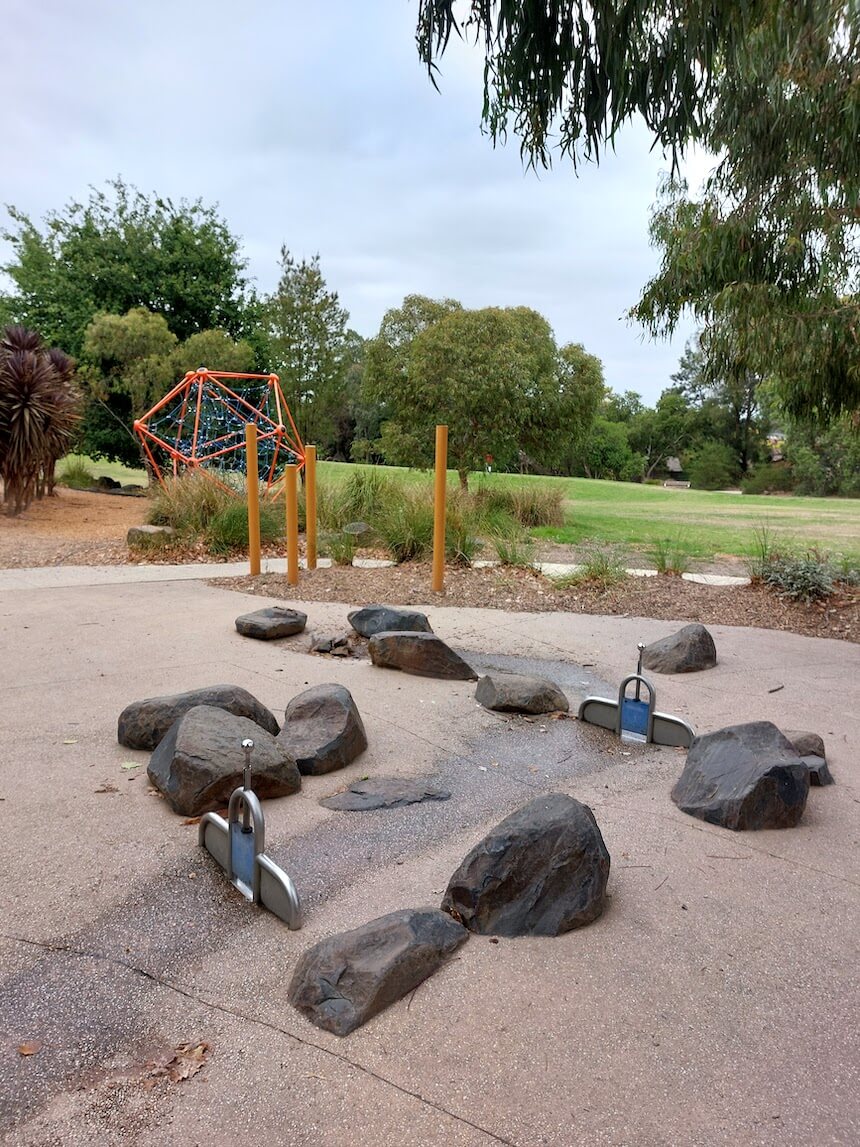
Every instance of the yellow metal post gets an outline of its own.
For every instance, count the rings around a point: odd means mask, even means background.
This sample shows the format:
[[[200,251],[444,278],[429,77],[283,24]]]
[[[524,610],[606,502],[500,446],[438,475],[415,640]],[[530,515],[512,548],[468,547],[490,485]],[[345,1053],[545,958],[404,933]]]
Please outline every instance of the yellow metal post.
[[[446,497],[448,429],[447,425],[436,425],[435,457],[434,524],[433,569],[432,578],[432,591],[442,592],[444,580]]]
[[[316,478],[316,457],[317,451],[315,445],[307,445],[305,449],[305,484],[306,506],[306,551],[307,569],[312,570],[317,568],[317,501]]]
[[[259,488],[257,435],[257,427],[249,422],[245,428],[246,450],[246,472],[248,519],[248,531],[250,576],[258,576],[261,570],[260,543]]]
[[[285,469],[287,557],[287,584],[292,585],[297,585],[299,580],[298,565],[298,507],[297,484],[298,466],[289,464]]]

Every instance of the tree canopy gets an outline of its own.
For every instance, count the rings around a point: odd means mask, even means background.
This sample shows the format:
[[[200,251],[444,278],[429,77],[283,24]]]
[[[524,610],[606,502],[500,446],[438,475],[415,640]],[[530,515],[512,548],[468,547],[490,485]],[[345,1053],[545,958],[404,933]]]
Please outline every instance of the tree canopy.
[[[1,234],[12,246],[13,258],[2,268],[12,280],[14,290],[0,301],[2,312],[41,331],[43,336],[78,357],[82,349],[85,330],[97,313],[124,315],[132,308],[143,307],[162,316],[171,332],[181,341],[202,330],[223,328],[235,337],[243,333],[249,299],[239,242],[213,207],[183,200],[177,204],[166,198],[146,195],[116,178],[103,190],[92,189],[87,203],[70,203],[63,210],[49,213],[41,228],[16,207],[8,207],[11,224]]]
[[[452,33],[476,37],[485,56],[484,124],[496,141],[516,133],[528,162],[548,164],[552,138],[575,161],[598,158],[627,120],[642,118],[657,144],[672,153],[673,170],[686,147],[694,141],[718,158],[699,199],[691,199],[683,182],[669,182],[653,218],[652,237],[663,263],[632,313],[654,336],[672,333],[683,311],[691,311],[702,327],[702,347],[715,377],[732,373],[774,379],[786,410],[796,417],[827,419],[860,407],[860,288],[857,245],[860,191],[860,7],[855,0],[745,0],[717,5],[710,0],[527,0],[472,0],[464,11],[451,0],[421,0],[417,35],[419,51],[434,78]]]

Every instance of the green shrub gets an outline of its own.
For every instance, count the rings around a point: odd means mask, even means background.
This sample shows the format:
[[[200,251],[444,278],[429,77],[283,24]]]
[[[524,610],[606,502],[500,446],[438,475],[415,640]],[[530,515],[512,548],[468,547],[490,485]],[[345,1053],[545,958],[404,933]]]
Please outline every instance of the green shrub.
[[[73,489],[84,490],[92,488],[97,483],[94,475],[84,462],[77,458],[66,458],[56,474],[56,485],[61,485]]]
[[[227,553],[237,549],[246,549],[248,545],[248,509],[247,500],[234,498],[210,519],[205,535],[207,546],[212,553],[220,554]],[[260,539],[262,545],[273,544],[283,539],[285,531],[283,508],[276,503],[267,501],[260,501]]]
[[[179,477],[166,480],[165,485],[158,485],[152,496],[148,520],[150,524],[171,526],[186,537],[197,537],[205,535],[212,520],[228,506],[237,501],[237,495],[221,487],[202,474],[187,473]]]
[[[374,518],[372,524],[382,543],[396,563],[425,559],[432,553],[434,518],[432,491],[422,487],[401,489],[401,496],[384,500]]]
[[[495,533],[491,534],[490,540],[501,565],[524,568],[532,567],[534,563],[534,542],[521,532],[517,534]]]
[[[357,539],[355,535],[338,531],[323,533],[319,543],[319,555],[330,557],[336,566],[351,566],[357,549]]]
[[[795,484],[795,478],[790,468],[771,464],[759,465],[751,472],[744,476],[741,482],[741,489],[743,494],[761,494],[790,492],[794,490]]]
[[[369,521],[380,512],[386,502],[399,495],[403,489],[402,483],[386,475],[381,469],[369,467],[353,469],[342,486],[342,506],[350,521]]]
[[[659,574],[668,575],[680,575],[688,570],[690,562],[689,546],[680,531],[673,536],[654,539],[648,552],[652,559]]]
[[[781,596],[808,603],[828,597],[834,592],[834,571],[828,558],[814,549],[801,556],[777,555],[770,559],[764,567],[761,575],[763,582],[777,591]]]
[[[686,467],[692,486],[697,489],[710,490],[720,490],[733,485],[738,477],[738,465],[736,457],[731,448],[724,443],[716,441],[704,442],[701,447],[690,459]]]
[[[574,586],[585,586],[603,591],[623,581],[627,576],[624,560],[621,552],[618,547],[605,545],[592,545],[581,552],[579,562],[580,568],[573,573],[556,580],[555,584],[562,589]]]
[[[753,540],[750,553],[746,563],[750,577],[754,580],[762,580],[764,571],[773,561],[777,554],[776,538],[773,530],[768,521],[764,520],[753,529]]]
[[[564,525],[564,492],[562,488],[530,482],[515,486],[481,483],[473,494],[475,507],[488,514],[499,511],[513,518],[525,527],[550,526]]]

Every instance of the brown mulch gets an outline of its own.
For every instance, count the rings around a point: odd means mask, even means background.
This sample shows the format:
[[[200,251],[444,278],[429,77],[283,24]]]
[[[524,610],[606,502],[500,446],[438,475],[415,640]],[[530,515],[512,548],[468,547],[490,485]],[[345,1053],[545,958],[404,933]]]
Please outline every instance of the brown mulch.
[[[437,598],[440,604],[530,612],[559,611],[701,621],[707,624],[781,629],[807,635],[860,642],[860,590],[847,590],[822,602],[809,605],[785,600],[760,586],[738,587],[708,587],[673,577],[629,578],[605,591],[584,586],[562,589],[533,571],[517,569],[453,569],[446,570],[445,592]],[[145,521],[148,500],[60,489],[56,496],[35,503],[19,518],[0,517],[0,569],[63,565],[116,565],[140,562],[172,564],[219,561],[201,546],[179,552],[131,554],[124,540],[129,527]],[[436,600],[430,589],[430,566],[410,563],[399,567],[369,570],[342,566],[302,573],[298,594],[279,575],[217,579],[212,584],[264,596],[366,604],[382,601],[392,604],[425,604]],[[541,560],[575,561],[573,548],[553,546],[540,553]],[[736,560],[725,560],[717,566],[723,572],[740,572]],[[225,555],[224,561],[240,560],[241,555]]]
[[[860,590],[848,590],[821,603],[806,604],[783,599],[761,585],[734,587],[707,586],[670,576],[642,578],[630,576],[607,590],[582,585],[565,589],[556,588],[550,580],[533,571],[515,568],[447,569],[444,593],[435,596],[431,590],[431,567],[426,564],[412,563],[398,567],[379,569],[340,567],[302,572],[299,588],[289,586],[284,575],[273,574],[215,579],[208,584],[267,597],[309,601],[336,601],[359,605],[383,602],[394,605],[420,605],[438,601],[439,605],[488,608],[522,612],[544,612],[553,611],[630,616],[782,630],[812,636],[860,642]]]

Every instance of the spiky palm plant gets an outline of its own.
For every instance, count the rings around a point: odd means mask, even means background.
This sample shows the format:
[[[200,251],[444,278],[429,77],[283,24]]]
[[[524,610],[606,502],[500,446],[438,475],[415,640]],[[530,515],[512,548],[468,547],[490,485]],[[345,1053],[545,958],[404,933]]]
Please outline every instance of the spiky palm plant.
[[[60,351],[45,351],[37,334],[22,327],[8,327],[0,344],[0,475],[3,481],[7,513],[15,515],[23,511],[37,495],[52,487],[55,462],[68,450],[77,418],[78,394],[73,381],[73,363]]]

